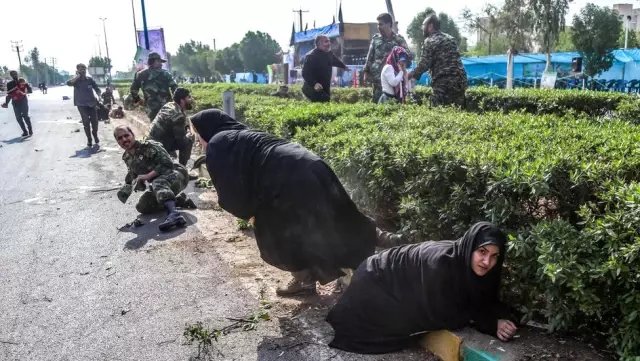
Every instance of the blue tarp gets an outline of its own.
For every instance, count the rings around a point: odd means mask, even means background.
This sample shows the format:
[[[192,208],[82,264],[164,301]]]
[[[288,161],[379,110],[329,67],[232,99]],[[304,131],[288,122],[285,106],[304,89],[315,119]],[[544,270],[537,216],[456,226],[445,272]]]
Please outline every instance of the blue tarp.
[[[340,35],[339,24],[334,24],[319,28],[307,30],[308,31],[298,32],[294,33],[294,44],[297,44],[305,42],[314,41],[318,35],[325,35],[331,38],[337,37]]]
[[[507,55],[491,55],[493,56],[473,57],[461,58],[469,78],[481,78],[497,80],[506,78]],[[613,52],[615,59],[612,68],[607,71],[602,73],[598,78],[604,80],[614,80],[623,79],[627,80],[640,79],[640,49],[620,49]],[[535,78],[540,78],[544,70],[546,62],[546,54],[521,54],[514,57],[514,78],[518,79]],[[553,70],[559,73],[569,73],[572,58],[581,56],[576,52],[563,52],[559,53],[551,53]],[[424,82],[425,79],[420,79]]]

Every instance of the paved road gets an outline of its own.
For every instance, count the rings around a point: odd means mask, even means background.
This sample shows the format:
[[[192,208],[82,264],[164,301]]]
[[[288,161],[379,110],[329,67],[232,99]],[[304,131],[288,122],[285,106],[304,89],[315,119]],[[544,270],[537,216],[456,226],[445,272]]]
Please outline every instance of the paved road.
[[[182,243],[200,236],[195,226],[168,235],[157,234],[157,220],[143,227],[138,234],[120,232],[117,228],[135,219],[136,213],[132,204],[122,205],[113,192],[99,191],[117,186],[125,174],[120,158],[122,153],[110,135],[114,126],[100,123],[101,150],[88,150],[77,112],[71,101],[62,101],[62,95],[72,95],[72,90],[65,88],[51,88],[47,95],[35,93],[29,98],[35,136],[24,140],[10,108],[0,111],[0,311],[0,360],[187,360],[194,348],[181,345],[185,323],[201,320],[222,320],[226,317],[243,315],[255,308],[257,302],[249,298],[214,254],[195,256]],[[190,215],[190,223],[198,223],[197,217]]]

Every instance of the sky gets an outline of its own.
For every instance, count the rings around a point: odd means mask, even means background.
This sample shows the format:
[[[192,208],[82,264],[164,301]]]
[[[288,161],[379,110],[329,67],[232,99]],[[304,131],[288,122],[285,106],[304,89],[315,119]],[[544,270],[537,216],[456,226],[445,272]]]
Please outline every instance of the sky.
[[[87,0],[30,0],[21,2],[38,11],[28,11],[29,16],[3,16],[0,32],[0,64],[17,69],[18,57],[11,47],[11,41],[21,40],[25,52],[37,46],[42,60],[56,58],[56,68],[73,73],[76,64],[80,62],[87,63],[91,56],[98,55],[106,56],[102,17],[105,21],[109,51],[115,70],[129,70],[136,49],[131,0],[111,0],[107,2],[92,0],[88,7]],[[337,11],[337,0],[240,0],[230,1],[208,0],[181,0],[173,3],[162,0],[145,0],[148,28],[164,27],[167,50],[174,54],[179,45],[193,39],[213,46],[215,37],[217,50],[240,41],[246,32],[259,30],[270,34],[284,49],[288,48],[292,25],[295,20],[297,30],[299,16],[292,11],[296,9],[309,10],[302,17],[311,29],[315,20],[317,27],[330,24]],[[436,2],[422,2],[414,0],[392,0],[394,10],[401,34],[406,35],[406,28],[416,13],[429,6],[440,12],[446,12],[455,19],[459,19],[461,11],[467,6],[473,11],[478,11],[488,2],[499,6],[503,0],[451,0]],[[387,11],[385,0],[342,0],[342,6],[344,21],[354,23],[375,22],[377,15]],[[640,0],[574,0],[570,8],[569,19],[589,2],[602,6],[611,6],[617,3],[636,3],[640,8]],[[141,0],[133,0],[137,27],[142,28]]]

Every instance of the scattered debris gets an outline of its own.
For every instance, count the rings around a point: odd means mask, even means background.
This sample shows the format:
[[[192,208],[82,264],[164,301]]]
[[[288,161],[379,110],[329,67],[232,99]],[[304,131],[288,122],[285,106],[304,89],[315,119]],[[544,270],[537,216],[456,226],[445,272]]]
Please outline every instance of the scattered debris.
[[[51,301],[52,303],[52,298],[48,297],[49,296],[45,296],[44,295],[43,300],[50,303]]]
[[[43,149],[35,148],[34,151],[39,152],[43,151],[41,150]]]
[[[16,342],[1,340],[0,339],[0,343],[7,344],[18,345],[18,343]]]
[[[80,129],[75,129],[75,130],[71,132],[75,133],[79,133],[80,131]]]
[[[141,220],[137,218],[133,221],[133,222],[125,224],[123,227],[124,228],[139,227],[144,225],[145,223]]]
[[[199,178],[195,183],[195,187],[200,188],[213,188],[213,184],[211,180],[212,179],[203,178]]]
[[[122,187],[112,187],[114,188],[100,189],[95,190],[91,190],[89,191],[93,193],[104,192],[108,192],[118,190]]]
[[[128,313],[129,311],[130,313],[130,309],[125,309],[121,310],[121,315],[124,315]]]
[[[89,272],[83,272],[79,274],[82,276],[88,275],[91,273]]]
[[[116,274],[116,272],[112,272],[114,273],[107,274],[106,277],[108,277],[112,276]]]
[[[226,240],[227,243],[233,243],[240,242],[244,239],[241,236],[235,235],[233,236],[232,236],[227,239]]]

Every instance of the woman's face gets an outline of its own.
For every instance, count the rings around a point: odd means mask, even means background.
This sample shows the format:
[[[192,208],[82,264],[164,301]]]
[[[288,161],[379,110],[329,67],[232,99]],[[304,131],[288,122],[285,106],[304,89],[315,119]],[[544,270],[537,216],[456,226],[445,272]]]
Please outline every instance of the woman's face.
[[[486,245],[481,247],[480,247],[473,252],[472,263],[472,268],[475,274],[482,277],[486,275],[492,268],[496,266],[500,253],[500,248],[495,245]]]
[[[406,67],[406,60],[404,59],[400,59],[398,62],[399,66],[404,67]]]

